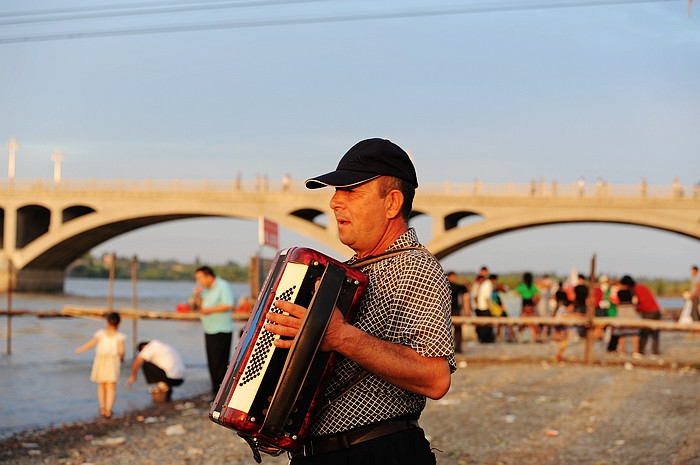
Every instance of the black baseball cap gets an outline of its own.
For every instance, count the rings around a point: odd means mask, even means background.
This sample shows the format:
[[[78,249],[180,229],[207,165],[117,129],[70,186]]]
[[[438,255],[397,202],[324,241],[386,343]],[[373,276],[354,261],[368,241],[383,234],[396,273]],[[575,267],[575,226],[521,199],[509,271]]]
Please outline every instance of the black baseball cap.
[[[354,145],[341,159],[335,171],[330,172],[305,181],[306,188],[313,189],[329,186],[338,187],[349,187],[358,185],[382,176],[392,176],[404,180],[414,187],[418,187],[416,172],[410,157],[403,149],[389,140],[377,138],[362,140]]]

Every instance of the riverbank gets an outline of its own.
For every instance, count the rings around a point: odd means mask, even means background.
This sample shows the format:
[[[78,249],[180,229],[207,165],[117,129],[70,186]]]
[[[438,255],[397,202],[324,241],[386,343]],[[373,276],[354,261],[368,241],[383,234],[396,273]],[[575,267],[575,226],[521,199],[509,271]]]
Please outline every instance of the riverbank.
[[[439,401],[429,401],[420,422],[437,451],[438,465],[502,464],[664,464],[687,465],[700,463],[700,419],[697,414],[700,403],[696,390],[700,382],[700,336],[674,333],[661,335],[662,359],[618,357],[591,365],[581,364],[582,345],[575,343],[569,348],[564,362],[551,362],[556,346],[552,344],[479,344],[467,342],[449,393]],[[208,420],[208,396],[202,395],[125,413],[109,420],[102,419],[21,433],[0,442],[0,462],[10,465],[55,463],[64,465],[173,463],[178,464],[253,464],[249,448],[235,433]],[[287,457],[262,456],[264,464],[287,464]]]

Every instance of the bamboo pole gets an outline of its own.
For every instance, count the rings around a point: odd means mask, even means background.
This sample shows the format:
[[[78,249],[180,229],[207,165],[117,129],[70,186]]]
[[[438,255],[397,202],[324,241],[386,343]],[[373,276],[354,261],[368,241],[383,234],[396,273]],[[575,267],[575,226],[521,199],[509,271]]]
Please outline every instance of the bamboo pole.
[[[109,282],[107,303],[107,307],[110,312],[113,308],[113,297],[114,285],[116,262],[116,253],[113,252],[112,254],[108,256],[108,260],[110,268],[109,269]]]
[[[116,309],[122,319],[138,319],[161,320],[186,320],[199,321],[200,317],[199,312],[194,312],[180,313],[164,310],[151,310],[127,308]],[[102,318],[112,310],[102,307],[77,306],[71,305],[67,305],[62,308],[61,315],[71,316],[97,318]]]
[[[677,332],[700,333],[700,322],[686,323],[664,320],[648,320],[601,317],[595,317],[592,322],[583,316],[551,317],[492,317],[452,316],[453,325],[461,325],[468,324],[476,326],[538,325],[557,326],[585,326],[590,324],[594,327],[645,328],[645,329]],[[200,318],[199,312],[178,313],[167,310],[156,310],[125,308],[119,308],[118,312],[122,318],[130,319],[131,318],[157,320],[194,321],[199,322]],[[101,319],[109,312],[105,307],[97,307],[66,305],[61,310],[60,316],[87,317]],[[233,313],[233,320],[238,321],[247,321],[250,313]],[[41,313],[39,312],[26,312],[27,316]]]
[[[595,275],[596,271],[596,255],[594,254],[591,260],[591,266],[589,280],[589,287],[586,318],[589,322],[586,332],[584,355],[584,364],[593,364],[593,348],[595,332],[592,324],[595,317],[595,287],[596,279]]]
[[[137,308],[138,299],[137,296],[137,267],[138,263],[136,255],[133,255],[131,261],[131,270],[132,292],[132,308]],[[137,329],[137,325],[138,319],[134,318],[132,321],[132,330],[133,352],[133,360],[137,357],[138,348]]]
[[[12,258],[8,258],[8,272],[7,295],[7,344],[6,349],[7,355],[11,355],[12,351],[11,347],[12,335],[12,305],[13,283],[13,275],[14,271]]]
[[[200,321],[200,313],[196,311],[183,313],[175,312],[168,310],[159,310],[124,308],[120,308],[116,310],[120,315],[122,319],[168,320],[181,321]],[[61,316],[82,317],[102,319],[111,311],[104,307],[65,305],[61,311]],[[251,314],[239,312],[233,314],[233,321],[247,321]],[[700,323],[697,324],[700,328]]]
[[[470,324],[476,326],[538,325],[555,326],[588,326],[602,328],[608,327],[619,328],[631,328],[679,332],[700,333],[700,322],[686,323],[680,323],[676,321],[658,320],[625,319],[614,317],[595,317],[591,322],[585,315],[580,316],[554,317],[491,317],[457,316],[452,317],[454,325]]]

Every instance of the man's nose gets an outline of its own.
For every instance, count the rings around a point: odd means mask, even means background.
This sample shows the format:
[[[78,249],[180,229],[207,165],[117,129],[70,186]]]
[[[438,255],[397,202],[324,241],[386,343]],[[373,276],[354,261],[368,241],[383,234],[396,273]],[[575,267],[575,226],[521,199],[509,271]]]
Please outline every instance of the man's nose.
[[[329,205],[332,210],[334,210],[342,205],[342,195],[340,191],[336,191],[330,200]]]

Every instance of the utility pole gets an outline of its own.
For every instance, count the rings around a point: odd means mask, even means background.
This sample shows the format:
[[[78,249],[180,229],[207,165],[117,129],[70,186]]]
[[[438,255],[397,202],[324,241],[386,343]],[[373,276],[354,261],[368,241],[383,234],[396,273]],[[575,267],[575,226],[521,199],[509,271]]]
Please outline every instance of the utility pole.
[[[54,162],[54,183],[59,185],[61,177],[61,163],[64,159],[64,157],[60,150],[57,150],[52,156],[51,158]]]
[[[596,255],[594,254],[591,260],[591,265],[589,281],[589,289],[586,315],[589,321],[589,325],[586,332],[584,348],[584,363],[588,365],[593,364],[593,350],[595,331],[593,323],[595,316],[595,295],[596,273]]]
[[[9,151],[8,170],[8,179],[14,179],[15,171],[15,158],[16,150],[20,149],[16,141],[14,136],[12,136],[9,141],[6,145]]]

